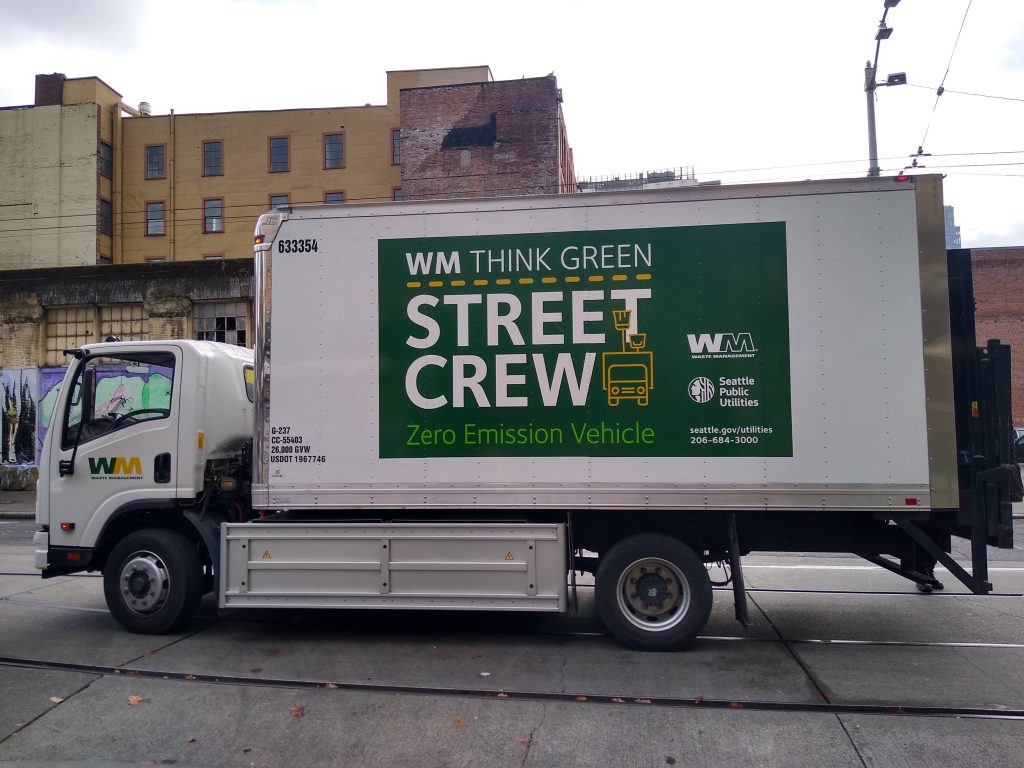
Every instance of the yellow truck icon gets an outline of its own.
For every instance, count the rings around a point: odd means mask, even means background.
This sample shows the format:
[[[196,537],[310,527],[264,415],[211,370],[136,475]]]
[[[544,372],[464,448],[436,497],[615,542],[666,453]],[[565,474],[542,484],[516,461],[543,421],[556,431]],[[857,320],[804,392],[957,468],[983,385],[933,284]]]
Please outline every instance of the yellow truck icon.
[[[618,406],[622,400],[635,400],[639,406],[648,406],[650,393],[654,389],[653,376],[653,353],[646,350],[646,333],[627,334],[631,324],[631,310],[624,309],[613,311],[613,319],[616,330],[620,331],[622,339],[622,351],[602,352],[602,386],[607,394],[608,404],[613,407]]]

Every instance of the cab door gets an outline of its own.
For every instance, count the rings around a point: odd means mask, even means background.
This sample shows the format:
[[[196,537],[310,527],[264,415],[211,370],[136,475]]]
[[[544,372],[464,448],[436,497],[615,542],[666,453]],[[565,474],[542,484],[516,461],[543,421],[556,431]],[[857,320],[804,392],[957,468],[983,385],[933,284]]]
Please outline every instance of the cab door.
[[[49,470],[50,483],[49,514],[51,547],[92,548],[106,523],[119,509],[167,506],[175,496],[174,476],[179,428],[180,386],[175,386],[181,375],[182,353],[179,346],[152,348],[127,343],[123,348],[106,347],[101,355],[91,351],[75,362],[75,374],[64,384],[68,391],[59,415],[59,432],[50,443]]]

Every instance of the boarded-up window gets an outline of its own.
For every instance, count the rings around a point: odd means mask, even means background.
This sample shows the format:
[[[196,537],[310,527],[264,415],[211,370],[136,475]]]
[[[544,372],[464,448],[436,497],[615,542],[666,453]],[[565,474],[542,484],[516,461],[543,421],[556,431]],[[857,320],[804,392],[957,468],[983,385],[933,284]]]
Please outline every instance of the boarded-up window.
[[[63,365],[66,361],[62,350],[96,342],[96,313],[94,307],[77,307],[75,308],[51,308],[46,311],[46,339],[45,364],[52,365]]]
[[[145,315],[143,305],[139,304],[100,306],[100,341],[112,336],[122,341],[140,341],[148,339],[148,321]]]

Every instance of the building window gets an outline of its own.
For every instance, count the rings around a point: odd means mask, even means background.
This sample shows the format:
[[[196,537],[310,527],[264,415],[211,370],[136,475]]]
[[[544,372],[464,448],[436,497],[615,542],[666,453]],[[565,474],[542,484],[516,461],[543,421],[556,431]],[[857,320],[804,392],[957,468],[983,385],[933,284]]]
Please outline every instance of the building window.
[[[62,350],[77,347],[96,341],[96,319],[94,307],[79,307],[75,308],[49,308],[46,313],[46,342],[45,365],[63,365],[66,361]]]
[[[343,134],[338,133],[324,135],[324,169],[339,169],[344,167],[344,149]]]
[[[247,347],[248,342],[246,330],[247,326],[247,304],[243,302],[211,302],[194,304],[195,332],[196,339],[223,342]]]
[[[102,235],[112,236],[112,205],[110,201],[101,199],[99,202],[99,230]]]
[[[204,210],[203,229],[203,233],[219,233],[224,231],[223,212],[223,200],[219,198],[217,199],[206,199],[203,203]]]
[[[165,145],[146,145],[146,179],[160,179],[165,178]]]
[[[219,176],[223,175],[223,141],[203,141],[203,176]]]
[[[399,129],[392,129],[392,165],[399,165],[401,162],[401,148],[400,135],[401,133]]]
[[[327,204],[343,204],[345,201],[344,192],[326,192],[324,196],[324,202]]]
[[[163,202],[148,202],[146,205],[146,236],[161,236],[165,234],[165,207]]]
[[[290,196],[286,194],[282,195],[271,195],[269,198],[269,206],[271,210],[281,207],[287,207],[290,203]]]
[[[289,159],[289,137],[271,137],[269,141],[270,164],[269,171],[273,173],[276,172],[286,172],[290,170]]]
[[[113,150],[112,145],[100,140],[98,155],[98,168],[100,175],[108,178],[112,178],[113,172]]]
[[[400,201],[404,200],[403,192],[401,187],[397,187],[393,189],[393,201]]]
[[[142,303],[121,305],[103,306],[99,308],[100,318],[99,339],[106,339],[112,336],[121,341],[139,341],[148,340],[148,320],[145,315]]]

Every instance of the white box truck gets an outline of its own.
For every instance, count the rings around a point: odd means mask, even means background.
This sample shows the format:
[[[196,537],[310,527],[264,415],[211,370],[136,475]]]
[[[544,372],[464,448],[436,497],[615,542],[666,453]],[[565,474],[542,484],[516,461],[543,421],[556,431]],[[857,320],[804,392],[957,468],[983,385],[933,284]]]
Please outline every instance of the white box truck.
[[[725,562],[733,580],[738,619],[747,617],[740,557],[751,551],[853,552],[926,588],[939,586],[930,568],[938,559],[977,594],[989,591],[985,545],[1012,546],[1010,500],[1019,479],[1010,449],[1009,348],[994,341],[976,348],[968,252],[945,252],[940,177],[918,176],[905,181],[869,179],[480,200],[282,208],[259,217],[255,239],[255,351],[188,340],[90,344],[73,350],[40,461],[36,561],[44,576],[99,569],[113,617],[132,632],[165,632],[188,618],[205,592],[216,591],[221,608],[293,607],[567,611],[573,603],[575,572],[594,573],[597,614],[615,637],[636,649],[677,649],[701,632],[712,606],[708,564]],[[951,535],[972,539],[972,573],[949,558]]]

